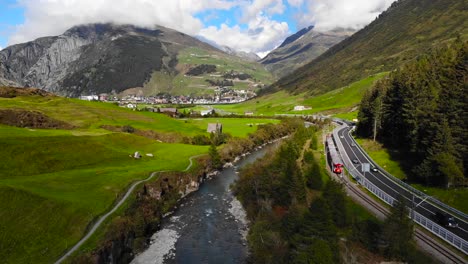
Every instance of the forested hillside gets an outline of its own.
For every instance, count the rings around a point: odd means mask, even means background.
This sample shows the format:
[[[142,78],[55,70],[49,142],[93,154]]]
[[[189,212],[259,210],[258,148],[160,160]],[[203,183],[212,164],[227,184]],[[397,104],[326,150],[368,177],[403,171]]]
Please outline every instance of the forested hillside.
[[[320,56],[291,74],[281,79],[271,87],[271,91],[286,89],[295,93],[306,92],[313,94],[319,94],[342,87],[376,73],[394,70],[404,63],[414,60],[418,55],[423,54],[433,47],[454,39],[458,36],[464,38],[468,37],[468,13],[466,0],[398,0],[392,4],[390,8],[384,12],[374,21],[367,26],[350,37],[332,47]]]
[[[443,48],[435,49],[430,53],[420,57],[415,61],[391,73],[388,78],[382,80],[363,96],[358,117],[359,121],[357,131],[360,136],[376,138],[390,148],[397,149],[402,157],[411,164],[410,169],[415,180],[431,185],[448,186],[467,184],[468,145],[468,42],[459,39]]]
[[[319,151],[320,147],[316,135],[317,127],[307,128],[302,127],[281,145],[276,152],[258,161],[241,171],[239,180],[235,184],[234,190],[247,212],[248,217],[251,222],[248,238],[251,254],[249,263],[378,263],[385,260],[398,260],[410,263],[433,263],[430,259],[416,251],[412,233],[413,227],[403,202],[393,207],[387,220],[380,222],[349,200],[340,183],[328,178],[321,166],[320,158],[323,154]]]

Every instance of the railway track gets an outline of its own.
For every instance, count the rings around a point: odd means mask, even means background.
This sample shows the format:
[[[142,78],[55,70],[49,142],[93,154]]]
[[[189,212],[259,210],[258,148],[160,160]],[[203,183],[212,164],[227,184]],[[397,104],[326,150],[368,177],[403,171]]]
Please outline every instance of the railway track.
[[[416,228],[414,233],[415,237],[424,243],[429,247],[443,256],[452,263],[460,264],[464,264],[468,263],[468,261],[462,257],[454,253],[450,250],[445,247],[440,245],[432,238],[426,234],[418,228]],[[377,202],[373,199],[364,194],[354,186],[352,183],[348,182],[344,179],[342,179],[345,184],[346,188],[352,192],[361,199],[365,201],[375,209],[385,215],[389,215],[389,210]]]

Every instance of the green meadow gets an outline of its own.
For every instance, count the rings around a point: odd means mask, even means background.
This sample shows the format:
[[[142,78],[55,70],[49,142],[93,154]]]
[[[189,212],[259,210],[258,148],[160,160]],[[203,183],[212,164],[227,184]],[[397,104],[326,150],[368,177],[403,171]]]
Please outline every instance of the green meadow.
[[[375,82],[388,74],[386,71],[366,78],[351,84],[345,87],[340,88],[321,95],[312,97],[303,93],[296,95],[290,94],[285,91],[280,91],[275,93],[262,96],[239,104],[225,105],[215,105],[214,108],[233,113],[242,114],[247,111],[254,112],[255,115],[267,115],[269,116],[277,114],[311,114],[320,112],[327,114],[345,114],[345,118],[355,118],[357,114],[355,107],[358,105],[365,91],[369,89]],[[293,111],[295,105],[301,105],[311,107],[311,110],[297,111]]]
[[[270,72],[266,70],[264,66],[256,62],[247,61],[238,57],[225,54],[219,52],[215,52],[195,47],[191,47],[180,51],[177,57],[178,63],[178,68],[183,69],[187,69],[196,65],[207,64],[216,66],[217,73],[209,74],[203,74],[199,76],[190,76],[179,74],[172,76],[158,72],[153,72],[149,81],[144,86],[142,90],[143,94],[152,95],[162,92],[166,92],[175,95],[199,95],[214,94],[214,88],[210,86],[206,80],[225,80],[222,76],[224,73],[232,71],[246,73],[252,76],[252,79],[243,81],[239,80],[234,80],[231,88],[235,90],[247,89],[251,88],[255,90],[255,84],[268,85],[274,81],[274,77]]]
[[[152,130],[162,133],[175,133],[188,137],[200,134],[207,134],[206,129],[207,124],[213,122],[222,122],[224,132],[243,137],[256,130],[258,124],[280,122],[277,120],[216,118],[197,120],[179,120],[170,118],[162,114],[133,111],[111,104],[96,102],[87,102],[68,98],[30,96],[32,97],[0,98],[0,109],[13,108],[39,111],[53,118],[72,124],[75,128],[70,130],[54,129],[32,129],[0,125],[0,154],[2,158],[0,165],[0,258],[5,263],[52,263],[68,248],[72,246],[81,238],[92,221],[109,210],[115,202],[132,182],[147,178],[152,171],[167,170],[184,170],[189,163],[189,157],[209,152],[207,146],[201,146],[165,143],[132,134],[120,132],[113,132],[100,128],[103,125],[120,126],[129,125],[142,130]],[[140,159],[134,159],[128,156],[137,151],[144,156]]]
[[[248,118],[200,118],[198,119],[190,119],[186,120],[188,124],[194,125],[201,129],[207,130],[208,123],[213,123],[220,122],[223,126],[223,132],[228,133],[235,137],[244,137],[251,133],[255,132],[258,125],[269,123],[277,124],[281,121],[277,119]]]

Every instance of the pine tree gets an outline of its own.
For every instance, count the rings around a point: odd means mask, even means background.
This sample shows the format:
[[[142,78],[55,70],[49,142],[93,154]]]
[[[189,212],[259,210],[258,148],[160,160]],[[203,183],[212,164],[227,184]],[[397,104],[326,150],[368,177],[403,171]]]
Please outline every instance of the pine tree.
[[[211,162],[211,167],[217,169],[221,168],[222,165],[221,158],[217,150],[215,145],[213,144],[211,144],[209,150],[209,154]]]
[[[384,223],[383,234],[383,239],[388,244],[384,251],[385,255],[393,259],[406,261],[414,250],[415,246],[413,238],[413,224],[410,218],[408,217],[409,213],[407,208],[403,200],[404,198],[400,196],[394,203],[387,218]]]

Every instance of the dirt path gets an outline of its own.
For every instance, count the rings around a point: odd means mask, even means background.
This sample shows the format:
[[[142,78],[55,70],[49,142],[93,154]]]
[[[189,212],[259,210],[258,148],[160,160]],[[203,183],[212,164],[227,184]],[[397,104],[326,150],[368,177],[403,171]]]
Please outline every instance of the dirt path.
[[[164,171],[158,171],[151,173],[149,177],[143,180],[138,181],[133,183],[122,198],[117,203],[112,209],[98,219],[98,220],[91,228],[86,235],[82,238],[70,249],[61,257],[54,263],[57,264],[62,263],[65,259],[71,255],[77,250],[92,236],[102,223],[122,205],[128,198],[136,187],[140,184],[148,181],[152,179],[156,175],[160,173],[171,172],[168,170]],[[201,154],[199,155],[191,156],[189,159],[189,165],[182,172],[188,171],[192,167],[193,163],[193,159],[207,154]]]

